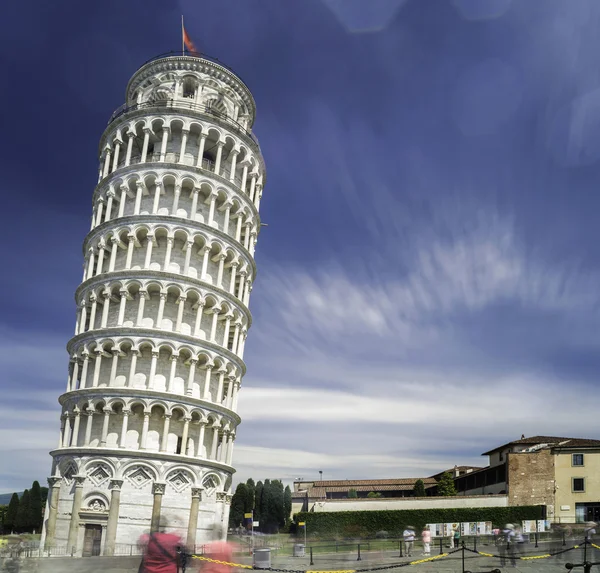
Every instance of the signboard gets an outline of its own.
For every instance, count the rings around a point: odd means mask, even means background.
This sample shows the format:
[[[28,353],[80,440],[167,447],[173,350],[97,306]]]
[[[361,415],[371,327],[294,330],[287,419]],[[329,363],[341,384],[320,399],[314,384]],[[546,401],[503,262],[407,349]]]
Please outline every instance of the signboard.
[[[245,513],[244,516],[247,519],[252,519],[253,515],[253,513]]]
[[[523,521],[522,522],[522,529],[524,533],[534,533],[538,531],[537,525],[537,521],[533,520],[525,520]]]
[[[302,527],[305,526],[305,522],[300,522],[299,521],[298,526]]]
[[[492,535],[492,522],[478,522],[477,525],[477,535]]]
[[[453,529],[457,529],[461,532],[461,537],[469,536],[488,535],[492,535],[492,522],[466,522],[458,523],[428,524],[427,525],[430,529],[432,537],[453,537]]]
[[[259,521],[254,521],[253,523],[253,527],[259,527]]]
[[[429,527],[431,534],[432,537],[442,537],[443,535],[443,524],[427,524],[427,527]]]

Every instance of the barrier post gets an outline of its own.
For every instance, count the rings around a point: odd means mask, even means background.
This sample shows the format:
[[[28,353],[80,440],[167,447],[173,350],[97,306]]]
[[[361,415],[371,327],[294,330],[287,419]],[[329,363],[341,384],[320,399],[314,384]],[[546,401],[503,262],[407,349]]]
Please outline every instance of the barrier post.
[[[439,554],[442,554],[443,552],[443,537],[440,537],[439,540]]]
[[[474,551],[477,551],[477,536],[475,536],[474,539]]]
[[[462,573],[465,573],[465,543],[463,539],[462,544]]]
[[[584,565],[587,561],[587,547],[588,543],[587,536],[584,541],[584,555],[583,559]]]
[[[534,534],[535,542],[535,548],[538,548],[538,534],[537,530]]]
[[[566,546],[566,533],[564,530],[562,533],[562,546]]]
[[[311,545],[310,550],[310,564],[311,566],[314,565],[313,560],[313,549]]]
[[[401,538],[399,541],[399,557],[403,557],[403,541]]]
[[[358,545],[358,554],[357,561],[360,561],[361,559],[361,553],[360,542]]]

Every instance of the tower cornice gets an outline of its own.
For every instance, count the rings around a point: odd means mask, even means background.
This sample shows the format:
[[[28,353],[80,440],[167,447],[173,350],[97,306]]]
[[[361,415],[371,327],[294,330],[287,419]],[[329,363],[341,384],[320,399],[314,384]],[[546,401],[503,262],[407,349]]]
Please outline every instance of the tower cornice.
[[[223,64],[212,58],[205,56],[178,55],[172,54],[160,55],[150,60],[140,67],[132,77],[129,82],[126,89],[126,101],[131,101],[134,92],[145,79],[159,72],[187,71],[204,73],[225,83],[239,95],[248,106],[251,113],[251,126],[254,122],[256,114],[256,105],[250,90],[243,80]]]

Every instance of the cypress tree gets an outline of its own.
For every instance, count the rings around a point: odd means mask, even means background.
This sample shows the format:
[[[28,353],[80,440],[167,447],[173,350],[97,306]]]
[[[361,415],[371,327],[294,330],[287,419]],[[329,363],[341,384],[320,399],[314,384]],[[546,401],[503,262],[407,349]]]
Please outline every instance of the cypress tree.
[[[255,492],[256,488],[254,480],[251,478],[249,478],[246,483],[248,490],[248,504],[246,509],[247,513],[253,511],[255,507]]]
[[[270,519],[270,509],[272,505],[271,498],[271,484],[270,479],[265,479],[262,489],[261,493],[260,502],[260,528],[263,533],[267,533],[269,525]]]
[[[274,532],[285,525],[284,493],[284,488],[282,482],[279,480],[273,480],[272,485],[272,497],[273,505],[271,513],[272,516],[271,520],[271,530]]]
[[[453,477],[450,472],[445,472],[440,478],[437,484],[437,488],[438,496],[453,496],[457,495]]]
[[[246,484],[241,483],[237,485],[235,493],[232,497],[230,509],[229,523],[230,527],[237,527],[244,524],[244,519],[245,505],[247,502],[247,497],[248,493]]]
[[[292,494],[289,485],[285,487],[284,494],[284,513],[286,525],[290,521],[292,508]]]
[[[423,480],[419,479],[415,482],[413,490],[413,495],[416,497],[424,497],[426,496],[426,492],[425,487]]]
[[[19,504],[15,522],[15,528],[20,532],[24,532],[28,530],[30,526],[29,519],[30,521],[30,495],[29,490],[26,489],[23,494],[19,502]]]
[[[30,510],[29,525],[33,531],[39,532],[41,528],[43,506],[42,505],[41,487],[38,481],[34,481],[30,493]]]
[[[13,494],[9,503],[5,518],[5,531],[9,532],[14,530],[16,526],[16,521],[19,505],[19,497],[17,493],[13,493]]]
[[[264,486],[262,481],[258,481],[255,488],[254,503],[254,509],[255,521],[260,521],[262,517],[261,508],[262,491]]]

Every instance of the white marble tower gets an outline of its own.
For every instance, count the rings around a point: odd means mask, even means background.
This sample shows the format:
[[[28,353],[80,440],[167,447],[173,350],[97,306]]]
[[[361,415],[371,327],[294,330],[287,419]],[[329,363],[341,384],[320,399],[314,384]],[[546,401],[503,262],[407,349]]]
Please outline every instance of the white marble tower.
[[[223,64],[204,56],[166,55],[147,62],[132,77],[126,89],[126,103],[113,114],[100,142],[100,171],[93,198],[91,229],[84,241],[84,274],[75,296],[78,307],[75,334],[68,344],[70,363],[66,392],[58,398],[62,408],[60,437],[53,458],[42,542],[48,547],[63,548],[77,555],[122,553],[165,518],[191,546],[205,542],[215,522],[227,525],[231,490],[233,444],[240,419],[235,411],[244,370],[243,353],[251,316],[247,306],[255,274],[254,251],[260,227],[259,208],[266,171],[259,146],[251,131],[255,116],[255,103],[247,86]]]

